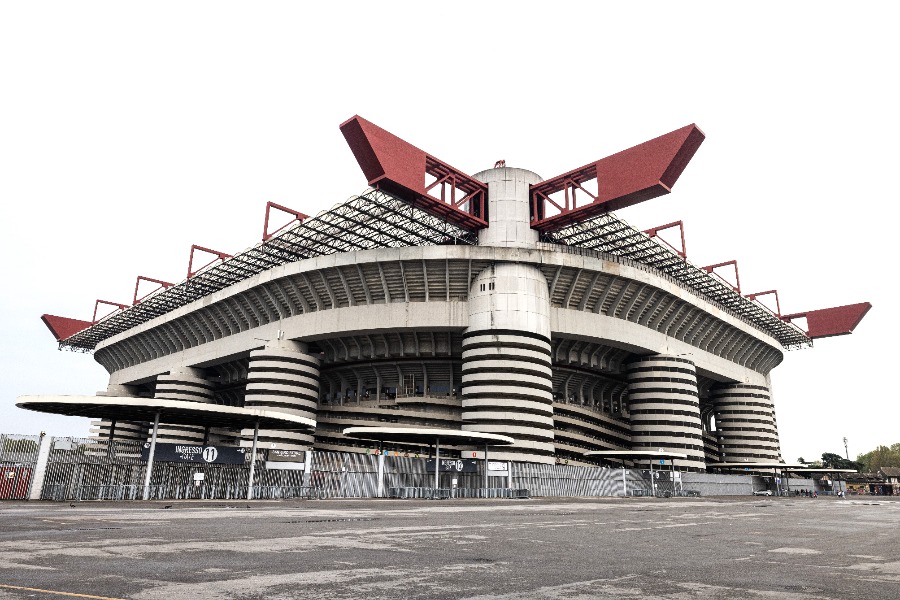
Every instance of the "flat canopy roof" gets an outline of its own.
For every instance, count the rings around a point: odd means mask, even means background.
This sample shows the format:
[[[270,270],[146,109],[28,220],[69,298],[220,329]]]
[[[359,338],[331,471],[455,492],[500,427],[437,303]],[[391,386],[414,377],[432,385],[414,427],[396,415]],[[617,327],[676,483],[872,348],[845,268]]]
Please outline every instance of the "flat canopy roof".
[[[367,440],[422,444],[431,444],[436,440],[441,440],[449,443],[501,445],[507,445],[515,443],[514,439],[505,435],[451,429],[431,428],[383,427],[350,427],[343,430],[343,434],[352,438]]]
[[[253,408],[244,408],[188,401],[106,396],[20,396],[15,404],[20,408],[48,413],[123,421],[154,421],[156,414],[160,413],[160,421],[172,424],[194,425],[235,428],[254,427],[258,421],[260,428],[293,429],[310,429],[315,427],[315,420],[282,412]]]
[[[796,472],[813,473],[855,473],[859,472],[855,469],[819,468],[791,468],[791,470]]]
[[[617,450],[606,450],[604,451],[594,451],[586,452],[584,456],[594,456],[604,458],[616,458],[625,459],[634,458],[687,459],[687,454],[675,452],[659,451],[639,451]]]
[[[744,469],[787,469],[796,470],[804,467],[804,464],[791,464],[776,462],[724,462],[722,463],[712,463],[706,464],[707,468]]]

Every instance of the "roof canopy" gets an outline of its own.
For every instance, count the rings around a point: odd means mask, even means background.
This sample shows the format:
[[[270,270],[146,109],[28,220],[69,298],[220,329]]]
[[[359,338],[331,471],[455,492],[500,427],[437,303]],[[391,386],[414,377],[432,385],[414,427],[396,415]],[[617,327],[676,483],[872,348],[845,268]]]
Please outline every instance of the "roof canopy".
[[[732,469],[786,469],[795,470],[804,468],[807,466],[801,463],[797,464],[790,464],[772,461],[770,462],[734,462],[712,463],[706,464],[707,468]]]
[[[438,440],[446,443],[492,445],[509,445],[515,443],[514,439],[503,435],[450,429],[432,428],[378,427],[351,427],[343,430],[345,436],[357,439],[415,444],[431,444]]]
[[[659,451],[639,451],[617,450],[608,450],[604,451],[596,451],[586,452],[585,456],[605,458],[633,459],[642,458],[677,459],[687,459],[687,454],[675,452]]]
[[[187,401],[105,396],[20,396],[15,404],[20,408],[48,413],[123,421],[154,421],[157,412],[164,423],[235,428],[253,427],[258,423],[261,428],[294,429],[313,429],[316,423],[311,419],[281,412],[251,408],[243,408]]]

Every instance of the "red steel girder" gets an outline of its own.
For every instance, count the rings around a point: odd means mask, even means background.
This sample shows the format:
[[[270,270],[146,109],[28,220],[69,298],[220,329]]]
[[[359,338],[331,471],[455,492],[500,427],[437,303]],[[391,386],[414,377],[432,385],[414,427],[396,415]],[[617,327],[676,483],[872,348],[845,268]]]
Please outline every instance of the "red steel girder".
[[[636,204],[669,193],[706,136],[696,125],[692,124],[535,185],[531,186],[532,227],[544,233],[551,232],[598,215]],[[580,190],[592,199],[591,203],[580,207],[575,206],[575,190]],[[594,195],[582,186],[592,179],[597,179],[598,193]],[[549,196],[562,190],[566,194],[563,206],[555,202]],[[555,206],[561,213],[545,218],[547,201]]]
[[[187,279],[191,278],[204,269],[218,260],[224,260],[233,256],[231,255],[194,244],[191,247],[189,261]],[[215,258],[196,270],[193,269],[193,265],[194,255],[196,250],[199,250],[208,254],[215,255]]]
[[[715,276],[722,281],[733,288],[739,295],[741,293],[738,267],[736,259],[704,267],[701,268],[708,273]],[[735,284],[732,284],[723,278],[715,272],[715,269],[725,266],[733,266],[735,277]]]
[[[871,303],[865,302],[855,304],[796,313],[782,316],[783,320],[790,322],[794,319],[806,317],[808,330],[807,336],[812,339],[818,339],[828,337],[851,334],[856,327],[871,308]]]
[[[686,248],[683,222],[681,220],[653,228],[644,231],[649,237],[658,239],[662,243],[670,248],[678,254],[682,258],[686,259]],[[678,227],[680,231],[681,248],[680,250],[658,235],[659,232],[675,227]]]
[[[97,311],[100,304],[116,307],[120,310],[124,310],[128,308],[128,305],[120,303],[97,299],[95,303],[95,306],[92,319],[92,324],[96,324],[98,322],[97,315]],[[114,313],[109,313],[107,316]]]
[[[139,275],[137,276],[132,305],[135,305],[156,291],[161,288],[166,289],[170,288],[174,284],[160,280]],[[139,286],[141,281],[145,281],[158,284],[159,286],[140,298],[138,298],[138,294]]]
[[[74,319],[52,315],[45,314],[40,317],[44,323],[58,341],[66,339],[91,326],[93,322]]]
[[[758,297],[768,295],[774,295],[776,303],[776,316],[781,317],[780,304],[777,290],[770,290],[768,291],[748,294],[744,296],[750,300],[757,300]],[[769,307],[764,304],[759,302],[762,306],[768,309]]]
[[[262,240],[263,242],[267,241],[272,237],[295,221],[299,221],[302,223],[305,219],[309,218],[309,216],[281,205],[271,202],[267,202],[265,214],[264,228]],[[274,231],[269,232],[269,224],[270,212],[273,208],[277,210],[294,216],[294,219]]]
[[[339,127],[370,185],[394,195],[437,217],[444,219],[468,231],[476,231],[487,226],[486,203],[488,186],[480,182],[385,130],[358,116],[354,116]],[[437,186],[441,186],[441,198],[437,199],[428,193]],[[426,174],[437,180],[426,187]],[[457,189],[463,193],[462,197],[457,197]]]

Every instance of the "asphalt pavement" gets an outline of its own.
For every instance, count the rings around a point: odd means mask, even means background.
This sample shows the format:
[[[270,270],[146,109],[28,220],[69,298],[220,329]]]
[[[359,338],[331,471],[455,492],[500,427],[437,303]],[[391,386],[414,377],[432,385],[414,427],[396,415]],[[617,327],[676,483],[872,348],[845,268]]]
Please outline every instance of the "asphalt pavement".
[[[740,599],[791,600],[831,598],[900,599],[900,501],[877,497],[829,498],[750,498],[458,500],[432,501],[372,500],[313,500],[276,502],[0,503],[0,598],[108,598],[145,600],[429,598],[596,599],[646,598],[672,600]]]

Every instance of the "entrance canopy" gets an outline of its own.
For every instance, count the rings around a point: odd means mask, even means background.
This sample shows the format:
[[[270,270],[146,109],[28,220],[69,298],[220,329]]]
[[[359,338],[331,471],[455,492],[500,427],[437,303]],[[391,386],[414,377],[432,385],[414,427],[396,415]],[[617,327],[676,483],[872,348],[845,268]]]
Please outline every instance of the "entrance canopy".
[[[299,430],[314,429],[315,420],[283,412],[253,408],[243,408],[188,401],[106,396],[20,396],[15,404],[20,408],[40,412],[121,421],[154,421],[158,414],[163,423],[233,428],[255,427],[258,423],[260,428]]]
[[[806,464],[792,464],[770,461],[772,462],[733,462],[711,463],[706,464],[708,469],[744,469],[748,470],[769,469],[785,470],[788,469],[794,471],[805,468]]]
[[[819,468],[791,468],[790,471],[797,473],[805,473],[809,474],[822,473],[828,474],[849,473],[855,473],[859,472],[855,469]]]
[[[377,427],[350,427],[343,430],[345,436],[357,439],[423,445],[429,445],[438,440],[446,444],[500,445],[509,445],[515,443],[514,439],[504,435],[451,429],[431,428]]]
[[[675,452],[644,450],[646,451],[614,450],[605,450],[603,451],[594,451],[586,452],[585,456],[604,458],[626,459],[641,459],[645,458],[656,459],[687,459],[687,454]]]

